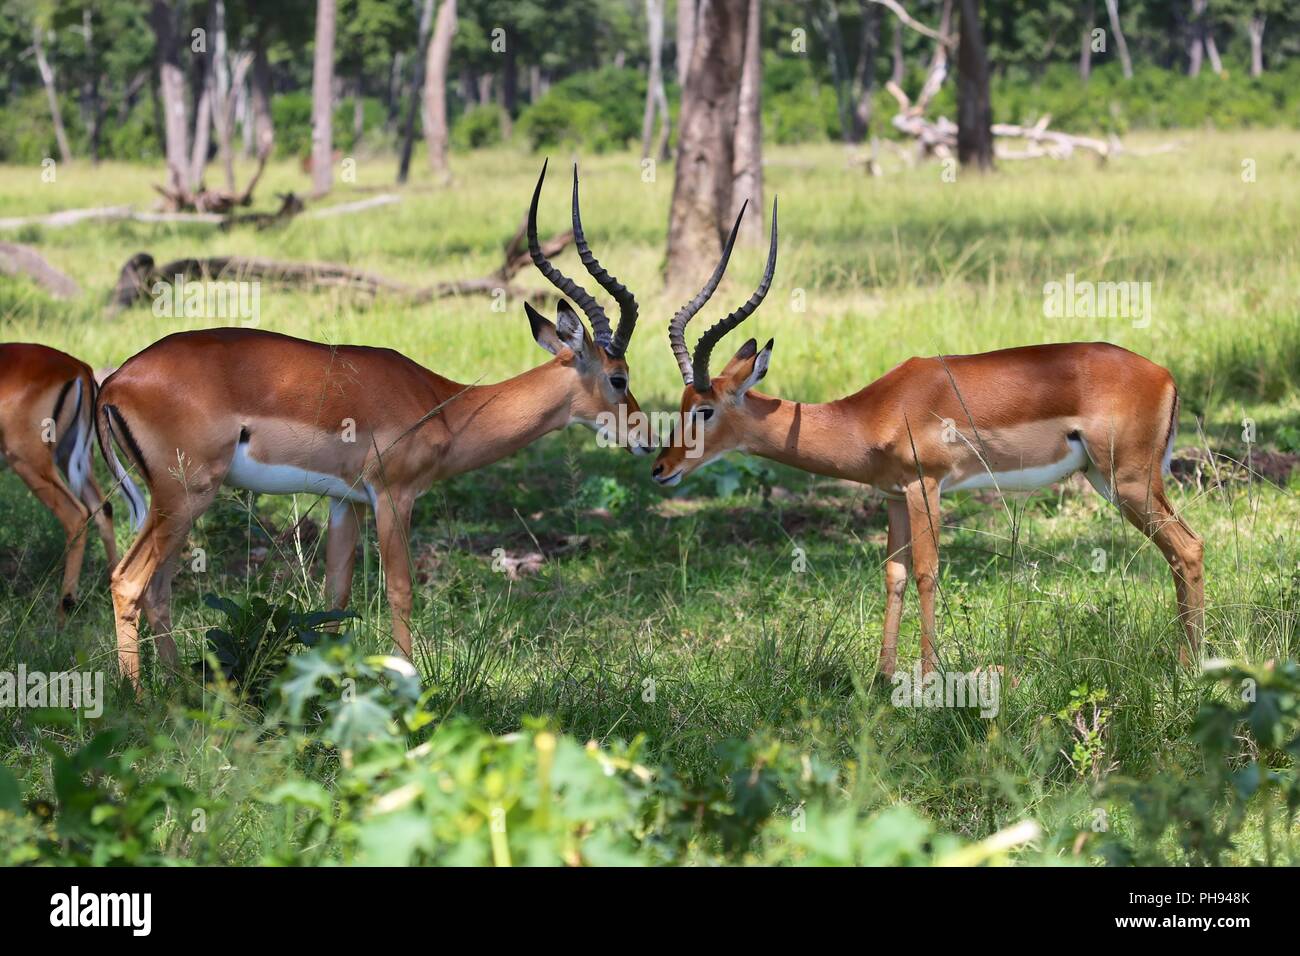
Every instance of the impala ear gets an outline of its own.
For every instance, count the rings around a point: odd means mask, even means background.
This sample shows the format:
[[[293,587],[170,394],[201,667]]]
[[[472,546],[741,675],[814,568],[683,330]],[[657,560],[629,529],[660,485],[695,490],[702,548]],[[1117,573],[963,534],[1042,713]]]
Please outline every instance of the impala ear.
[[[544,349],[554,355],[558,355],[561,350],[566,347],[579,357],[583,354],[585,334],[582,324],[567,302],[561,300],[557,309],[558,327],[550,322],[528,303],[524,303],[534,339]]]
[[[737,387],[734,394],[738,398],[747,393],[750,388],[765,377],[770,361],[774,340],[770,339],[753,359],[751,368]],[[747,356],[753,355],[756,348],[756,340],[750,339],[737,354],[735,361],[743,361],[741,353],[749,352]]]

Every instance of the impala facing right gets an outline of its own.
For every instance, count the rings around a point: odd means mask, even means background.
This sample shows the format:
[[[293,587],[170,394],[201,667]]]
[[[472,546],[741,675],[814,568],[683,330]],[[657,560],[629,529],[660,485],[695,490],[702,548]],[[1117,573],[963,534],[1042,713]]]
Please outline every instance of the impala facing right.
[[[776,206],[774,202],[769,256],[761,283],[748,301],[704,333],[691,355],[684,341],[685,326],[709,299],[725,270],[740,221],[738,217],[715,271],[700,293],[676,314],[669,326],[670,343],[683,376],[682,421],[693,420],[704,454],[687,456],[680,427],[658,456],[652,474],[660,485],[676,485],[688,473],[730,451],[740,450],[816,473],[873,485],[889,498],[884,631],[878,667],[888,677],[895,671],[897,640],[909,567],[916,581],[922,616],[921,657],[924,672],[934,669],[935,595],[939,566],[940,494],[946,491],[991,487],[1006,491],[1035,490],[1081,471],[1094,488],[1155,543],[1171,567],[1186,644],[1179,648],[1182,661],[1198,654],[1204,615],[1203,542],[1173,510],[1162,486],[1177,429],[1179,398],[1171,373],[1143,357],[1108,343],[1049,344],[974,354],[909,359],[857,393],[832,402],[811,405],[763,395],[752,388],[766,375],[773,345],[747,340],[717,376],[709,374],[710,356],[719,340],[753,313],[770,287],[777,254]]]

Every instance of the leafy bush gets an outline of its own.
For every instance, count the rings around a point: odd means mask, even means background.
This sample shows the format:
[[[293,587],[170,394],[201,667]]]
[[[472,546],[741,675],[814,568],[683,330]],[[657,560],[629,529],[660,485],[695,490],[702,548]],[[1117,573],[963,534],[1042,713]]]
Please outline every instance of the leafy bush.
[[[469,150],[497,145],[501,140],[503,109],[495,104],[472,106],[459,116],[453,125],[451,132],[451,142],[456,149]]]
[[[521,114],[517,126],[533,151],[564,144],[600,153],[624,148],[640,136],[646,78],[637,70],[607,67],[600,70],[576,74],[556,84]]]

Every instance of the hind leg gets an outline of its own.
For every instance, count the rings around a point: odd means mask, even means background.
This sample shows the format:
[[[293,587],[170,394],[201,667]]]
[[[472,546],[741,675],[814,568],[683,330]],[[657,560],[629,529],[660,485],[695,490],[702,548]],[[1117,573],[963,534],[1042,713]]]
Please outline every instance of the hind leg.
[[[888,504],[888,524],[886,554],[884,573],[886,593],[883,634],[878,666],[880,673],[886,677],[893,677],[896,666],[897,643],[908,580],[911,570],[910,538],[911,534],[908,506],[906,500],[890,500]]]
[[[1122,484],[1117,487],[1117,497],[1124,516],[1155,543],[1170,566],[1174,581],[1180,619],[1186,639],[1179,649],[1180,661],[1185,664],[1198,659],[1204,627],[1204,569],[1202,540],[1174,511],[1165,494],[1161,477],[1157,474],[1149,483]]]
[[[10,464],[35,495],[56,517],[64,530],[66,541],[64,571],[58,608],[59,621],[63,620],[70,609],[75,606],[79,579],[86,545],[85,527],[89,518],[89,511],[74,496],[54,470],[52,458],[48,469],[36,468],[25,459],[10,457]]]
[[[108,569],[110,575],[117,563],[116,539],[112,521],[112,505],[105,501],[103,493],[92,475],[87,475],[81,494],[81,499],[89,509],[98,531],[105,550]]]
[[[363,515],[362,506],[348,501],[333,499],[330,505],[330,518],[326,549],[326,573],[327,597],[330,609],[341,610],[348,606],[353,581],[356,549]]]

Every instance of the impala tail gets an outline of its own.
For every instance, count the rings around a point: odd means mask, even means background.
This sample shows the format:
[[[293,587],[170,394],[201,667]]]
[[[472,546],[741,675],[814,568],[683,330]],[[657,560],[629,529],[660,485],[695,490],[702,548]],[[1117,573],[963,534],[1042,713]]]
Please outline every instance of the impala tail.
[[[72,402],[71,425],[61,433],[55,449],[55,461],[66,477],[69,487],[78,499],[82,498],[87,479],[91,472],[92,424],[95,390],[94,380],[87,375],[70,379],[60,391],[53,414],[53,421],[60,421],[65,403]]]
[[[130,458],[134,452],[136,466],[145,474],[143,459],[119,411],[114,405],[104,403],[97,395],[94,403],[96,432],[102,457],[121,490],[127,502],[133,529],[138,532],[143,525],[148,508],[147,502],[139,488],[132,480],[116,453],[115,440],[124,441],[123,452]]]

